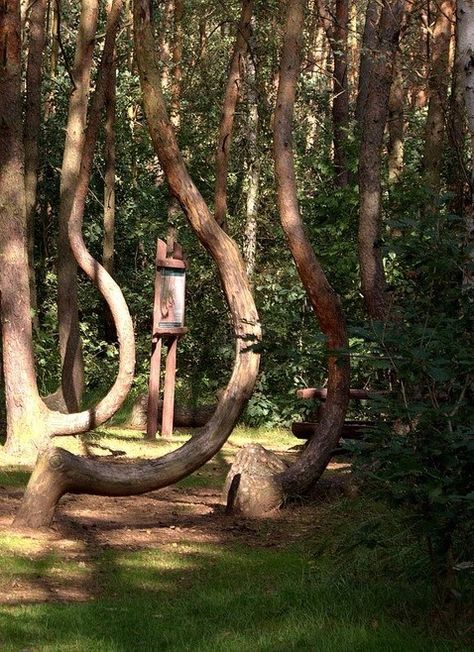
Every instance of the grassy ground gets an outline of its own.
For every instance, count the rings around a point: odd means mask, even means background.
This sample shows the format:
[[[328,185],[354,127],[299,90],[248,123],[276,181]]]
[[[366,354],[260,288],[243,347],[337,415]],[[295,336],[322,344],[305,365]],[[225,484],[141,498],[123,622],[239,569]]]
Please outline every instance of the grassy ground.
[[[472,649],[464,638],[456,637],[432,612],[428,566],[422,545],[415,540],[399,515],[362,496],[351,498],[338,495],[313,506],[295,506],[290,537],[283,528],[284,522],[252,524],[252,537],[206,541],[187,540],[185,532],[173,541],[138,549],[100,545],[66,542],[74,547],[73,554],[47,542],[27,539],[4,530],[0,535],[0,586],[32,583],[31,600],[18,604],[0,603],[0,650],[123,652],[139,650],[193,651],[282,652],[288,650],[404,652]],[[181,484],[182,493],[221,488],[228,464],[240,445],[257,440],[275,450],[284,450],[295,444],[287,432],[237,430],[221,457]],[[137,434],[115,429],[103,432],[98,444],[144,457],[171,450],[186,437],[183,433],[172,443],[144,444]],[[77,599],[59,604],[54,596],[35,602],[33,590],[63,583],[77,589]],[[5,467],[0,470],[0,492],[22,488],[28,476],[25,468]],[[93,594],[81,593],[81,588],[93,583]],[[298,510],[305,510],[305,519],[297,520]]]

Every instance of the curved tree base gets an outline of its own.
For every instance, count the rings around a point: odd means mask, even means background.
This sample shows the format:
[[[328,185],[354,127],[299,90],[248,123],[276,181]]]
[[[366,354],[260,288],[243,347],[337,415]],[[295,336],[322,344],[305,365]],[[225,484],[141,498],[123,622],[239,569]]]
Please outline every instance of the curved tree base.
[[[227,505],[227,513],[233,513],[252,518],[262,517],[270,514],[282,506],[285,497],[278,475],[287,469],[287,465],[274,454],[258,444],[250,444],[239,451],[227,476],[223,492],[223,500]]]

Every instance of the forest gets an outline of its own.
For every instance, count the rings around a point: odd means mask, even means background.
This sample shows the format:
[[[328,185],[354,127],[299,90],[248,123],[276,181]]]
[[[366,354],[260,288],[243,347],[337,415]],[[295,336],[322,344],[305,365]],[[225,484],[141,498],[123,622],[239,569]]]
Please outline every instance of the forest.
[[[0,0],[0,650],[132,651],[469,650],[474,643],[474,0],[231,0]]]

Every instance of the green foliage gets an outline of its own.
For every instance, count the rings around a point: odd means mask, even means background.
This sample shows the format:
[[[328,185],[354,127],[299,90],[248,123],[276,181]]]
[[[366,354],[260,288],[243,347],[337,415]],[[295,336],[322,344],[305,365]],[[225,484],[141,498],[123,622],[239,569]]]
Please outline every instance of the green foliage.
[[[412,213],[391,222],[392,238],[385,244],[393,285],[393,321],[387,324],[373,324],[372,329],[356,329],[370,347],[374,361],[380,362],[385,374],[391,381],[391,396],[379,400],[373,409],[378,415],[383,414],[386,424],[374,433],[367,435],[359,456],[359,472],[377,494],[409,509],[410,519],[429,545],[434,568],[440,582],[449,581],[449,590],[456,590],[451,576],[453,564],[458,561],[458,568],[470,569],[474,528],[474,424],[473,380],[474,362],[472,328],[472,297],[461,289],[464,252],[460,244],[459,229],[462,225],[457,217],[447,214],[437,216]]]

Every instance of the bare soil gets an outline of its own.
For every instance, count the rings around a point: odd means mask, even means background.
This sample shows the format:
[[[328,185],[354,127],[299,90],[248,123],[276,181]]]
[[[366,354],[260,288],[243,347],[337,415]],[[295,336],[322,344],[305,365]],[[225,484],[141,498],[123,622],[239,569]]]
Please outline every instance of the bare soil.
[[[14,532],[10,527],[24,490],[0,486],[0,535],[20,535],[22,544],[17,553],[41,569],[41,574],[28,573],[11,576],[0,571],[0,604],[20,604],[40,602],[89,600],[100,592],[100,576],[97,572],[97,560],[103,550],[130,551],[179,548],[183,544],[236,544],[268,548],[281,548],[306,538],[309,532],[321,526],[321,501],[335,500],[345,489],[348,477],[346,464],[332,464],[330,479],[321,482],[312,502],[293,505],[264,520],[248,520],[227,515],[221,500],[221,489],[216,486],[221,478],[224,484],[225,470],[211,462],[204,468],[206,475],[215,474],[214,488],[174,486],[141,496],[119,498],[67,495],[61,501],[51,528],[42,532]]]

